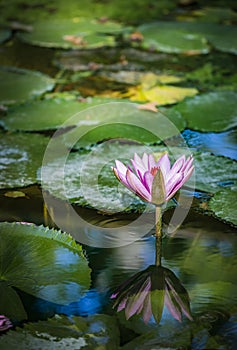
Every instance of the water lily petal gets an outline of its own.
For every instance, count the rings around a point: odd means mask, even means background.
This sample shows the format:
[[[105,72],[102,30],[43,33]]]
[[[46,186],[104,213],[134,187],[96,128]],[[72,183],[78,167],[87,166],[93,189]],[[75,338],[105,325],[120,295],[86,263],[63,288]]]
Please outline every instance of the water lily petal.
[[[144,174],[143,179],[143,183],[146,188],[150,194],[151,192],[151,190],[154,177],[149,171],[146,171]]]
[[[148,162],[149,165],[149,169],[148,167],[149,172],[152,168],[158,167],[157,166],[154,156],[151,154],[148,155],[149,159],[149,164]]]
[[[166,182],[166,179],[170,170],[170,161],[167,153],[166,153],[158,160],[157,165],[161,170],[164,178]]]
[[[177,173],[181,171],[183,166],[184,166],[185,162],[185,157],[184,155],[182,156],[176,160],[176,161],[173,165],[168,175],[168,177],[167,181],[171,178]]]
[[[166,185],[166,199],[167,201],[173,197],[175,193],[179,190],[183,183],[182,182],[184,175],[181,173],[177,173],[170,179]]]
[[[191,176],[193,172],[194,168],[194,166],[192,166],[186,174],[184,174],[183,178],[180,184],[180,188],[182,187],[184,183],[188,181],[188,180]]]
[[[145,169],[149,169],[149,155],[148,157],[147,153],[144,153],[142,157],[142,161]]]
[[[182,169],[183,172],[188,172],[191,167],[192,167],[193,163],[193,157],[191,156],[189,157],[188,157]]]
[[[125,176],[116,169],[118,168],[112,168],[113,171],[118,180],[123,183],[126,187],[130,188],[130,187],[127,182],[126,175]]]
[[[146,201],[150,201],[151,200],[151,196],[150,194],[145,187],[141,182],[136,176],[134,173],[132,173],[128,168],[126,175],[126,179],[128,184],[133,192],[138,195],[144,200]]]

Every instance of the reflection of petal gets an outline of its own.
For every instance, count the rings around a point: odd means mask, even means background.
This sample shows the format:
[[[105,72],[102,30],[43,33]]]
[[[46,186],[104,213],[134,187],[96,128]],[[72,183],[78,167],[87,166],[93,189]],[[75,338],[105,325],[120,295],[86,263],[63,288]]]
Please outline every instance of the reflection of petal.
[[[143,319],[145,323],[149,323],[148,322],[150,319],[152,315],[151,298],[150,293],[148,293],[146,298],[144,302],[143,309]]]
[[[181,314],[180,309],[176,303],[171,299],[170,293],[166,290],[165,297],[165,304],[169,310],[169,311],[174,318],[180,322],[181,322]]]
[[[189,303],[189,298],[188,294],[186,290],[180,282],[178,278],[170,271],[169,275],[165,279],[167,291],[167,293],[176,310],[178,309],[180,314],[182,313],[188,318],[192,321],[192,318]],[[180,317],[181,319],[181,314]]]
[[[11,319],[9,319],[5,316],[4,315],[0,315],[0,332],[2,332],[6,330],[7,330],[13,326],[10,320]]]
[[[134,315],[142,313],[143,320],[146,324],[153,315],[157,323],[159,323],[162,316],[164,303],[166,305],[171,315],[180,322],[182,321],[182,314],[191,320],[192,318],[189,303],[189,298],[188,293],[174,273],[170,270],[161,266],[151,265],[145,270],[138,273],[131,277],[121,285],[117,289],[111,296],[112,299],[116,299],[113,307],[118,309],[117,311],[125,310],[126,319],[128,319]]]

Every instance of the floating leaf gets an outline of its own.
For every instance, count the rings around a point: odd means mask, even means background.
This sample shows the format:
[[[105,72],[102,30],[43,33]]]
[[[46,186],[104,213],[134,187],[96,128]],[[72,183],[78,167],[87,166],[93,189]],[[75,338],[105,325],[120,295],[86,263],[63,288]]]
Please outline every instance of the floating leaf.
[[[0,31],[0,44],[4,43],[5,41],[9,39],[11,35],[11,31],[10,31],[6,29],[5,30],[3,29],[1,30]]]
[[[46,164],[39,171],[39,180],[43,175],[43,181],[42,185],[44,189],[48,191],[57,198],[66,199],[73,203],[83,206],[94,208],[106,212],[130,211],[135,210],[139,211],[143,210],[145,206],[143,202],[134,195],[125,187],[119,184],[111,168],[114,164],[115,159],[119,159],[126,162],[133,158],[135,151],[141,155],[150,148],[141,145],[121,144],[117,142],[111,142],[109,141],[92,148],[89,153],[82,154],[78,152],[73,152],[68,155],[65,161],[61,158],[53,160]],[[160,153],[166,149],[163,147],[158,147],[154,149]],[[63,175],[59,170],[64,168]]]
[[[172,86],[157,86],[151,89],[146,90],[141,87],[136,88],[130,88],[127,94],[130,95],[130,99],[133,101],[149,101],[153,102],[154,101],[159,105],[166,105],[175,103],[184,99],[185,97],[192,96],[196,95],[198,92],[198,90],[194,88],[188,88]]]
[[[57,99],[50,99],[35,101],[18,106],[10,108],[7,114],[0,122],[3,127],[8,130],[14,130],[35,131],[42,130],[55,129],[60,128],[63,123],[64,123],[74,115],[80,111],[88,106],[90,106],[90,102],[81,102],[74,100],[70,101],[70,100],[61,99],[55,98]]]
[[[32,224],[8,223],[0,223],[0,254],[1,258],[0,275],[0,282],[4,281],[13,286],[31,295],[59,304],[67,304],[78,300],[90,286],[90,271],[87,261],[82,252],[82,247],[78,244],[67,234],[60,231],[50,230],[42,226],[38,227]]]
[[[49,77],[41,73],[24,69],[13,68],[5,67],[0,67],[0,103],[5,104],[10,104],[18,102],[23,102],[28,99],[32,99],[33,98],[39,96],[45,92],[51,90],[54,86],[54,81]]]
[[[237,215],[236,217],[237,212],[236,203],[237,187],[235,186],[236,187],[227,188],[220,191],[215,194],[211,199],[209,203],[210,208],[214,213],[216,216],[225,221],[231,223],[235,225],[237,225]]]
[[[229,26],[219,25],[218,24],[211,26],[212,25],[207,26],[207,32],[206,36],[209,42],[218,50],[234,54],[237,54],[237,44],[236,42],[237,30],[236,26],[232,26],[228,25]]]
[[[161,51],[171,53],[178,53],[201,54],[205,54],[209,52],[209,47],[206,40],[205,35],[201,34],[196,30],[192,29],[192,23],[184,22],[153,22],[155,23],[146,24],[138,27],[138,31],[143,35],[144,39],[141,44],[143,48]]]
[[[237,93],[230,91],[218,91],[216,92],[212,92],[196,96],[192,99],[188,99],[184,101],[177,105],[174,109],[179,111],[186,120],[189,128],[196,130],[203,131],[213,131],[218,132],[230,129],[237,125]]]
[[[26,320],[28,317],[21,300],[17,293],[12,287],[8,285],[8,282],[2,281],[0,279],[0,306],[1,314],[7,315],[10,319],[19,321]],[[0,236],[0,240],[1,242],[1,238]]]
[[[21,187],[36,183],[36,172],[39,166],[41,166],[42,161],[46,147],[49,141],[49,138],[35,134],[8,134],[0,133],[0,188],[6,188]]]
[[[0,344],[1,350],[7,350],[15,348],[18,350],[31,350],[35,349],[46,350],[50,349],[59,350],[63,350],[67,348],[71,350],[88,349],[107,349],[116,350],[119,346],[119,337],[117,323],[113,317],[106,315],[95,315],[87,318],[85,317],[68,317],[61,315],[56,315],[55,317],[45,321],[40,321],[36,323],[29,323],[24,326],[24,328],[18,328],[14,331],[9,332],[0,338]]]
[[[200,9],[192,12],[192,13],[196,18],[197,20],[205,22],[220,23],[225,23],[229,24],[232,21],[236,21],[237,19],[237,14],[233,10],[229,8],[219,7],[204,7]]]
[[[170,109],[160,108],[157,113],[140,109],[138,104],[124,102],[118,99],[116,104],[113,99],[111,103],[103,104],[99,103],[92,108],[86,109],[74,117],[69,123],[77,126],[76,128],[63,135],[64,142],[70,147],[79,148],[91,145],[106,139],[119,138],[133,140],[145,143],[150,143],[159,142],[168,138],[179,134],[185,127],[185,123],[180,114]],[[73,139],[75,142],[71,143]],[[93,99],[92,101],[97,101]]]
[[[213,155],[209,153],[194,153],[195,163],[195,171],[196,183],[195,185],[198,190],[214,193],[218,191],[225,186],[229,186],[237,182],[237,162],[227,158]]]
[[[66,48],[64,49],[73,48],[96,48],[107,45],[114,45],[115,41],[112,35],[120,33],[122,29],[121,25],[117,23],[107,21],[101,22],[94,19],[84,18],[74,18],[76,19],[60,20],[52,20],[35,22],[32,33],[22,33],[18,34],[19,39],[31,44],[47,47]]]

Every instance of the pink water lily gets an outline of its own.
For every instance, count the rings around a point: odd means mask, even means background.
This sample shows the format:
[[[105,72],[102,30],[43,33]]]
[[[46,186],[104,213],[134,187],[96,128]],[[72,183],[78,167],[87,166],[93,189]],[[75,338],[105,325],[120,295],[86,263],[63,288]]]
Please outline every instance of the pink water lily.
[[[141,159],[135,152],[134,157],[131,161],[133,168],[130,166],[125,166],[121,161],[117,160],[115,162],[117,166],[112,168],[117,178],[121,182],[130,190],[140,197],[142,200],[153,203],[158,205],[171,199],[175,194],[191,176],[194,168],[192,155],[187,158],[183,155],[175,161],[172,167],[171,166],[168,154],[164,154],[157,162],[153,155],[144,153]],[[157,200],[156,187],[159,187],[159,191],[164,193],[159,196],[159,200]],[[160,198],[164,198],[162,202]]]

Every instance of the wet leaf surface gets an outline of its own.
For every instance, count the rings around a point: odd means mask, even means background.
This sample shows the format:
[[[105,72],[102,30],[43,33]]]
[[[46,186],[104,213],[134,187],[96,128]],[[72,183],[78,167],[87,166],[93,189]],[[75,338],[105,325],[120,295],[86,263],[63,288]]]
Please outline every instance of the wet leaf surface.
[[[213,198],[211,198],[209,205],[211,210],[212,210],[217,217],[227,222],[232,223],[237,226],[236,211],[236,204],[237,186],[232,186],[232,187],[224,189],[216,193]]]
[[[230,91],[216,91],[196,96],[192,99],[188,99],[182,102],[174,108],[174,109],[179,111],[186,120],[189,128],[195,130],[203,131],[206,132],[210,131],[217,132],[224,131],[232,128],[237,125],[237,93]]]
[[[1,259],[1,277],[0,282],[4,281],[13,286],[27,293],[42,299],[60,304],[67,304],[79,300],[82,295],[86,292],[90,284],[90,271],[87,261],[82,252],[82,247],[73,240],[68,234],[55,230],[50,230],[42,226],[36,226],[32,224],[10,223],[0,223]],[[11,302],[9,304],[9,316],[12,317]]]
[[[114,350],[118,349],[119,344],[118,331],[115,319],[110,316],[101,314],[103,315],[95,315],[87,318],[77,317],[68,317],[61,315],[57,315],[53,318],[46,321],[40,321],[37,323],[29,323],[23,328],[17,328],[16,331],[12,331],[0,338],[0,345],[2,350],[8,350],[17,346],[18,350],[27,350],[38,349],[45,350],[51,348],[58,350],[63,350],[66,348],[70,348],[71,350],[100,348]]]
[[[237,162],[227,158],[215,156],[209,153],[194,153],[195,161],[195,173],[196,181],[195,185],[196,189],[207,192],[214,193],[218,191],[222,188],[226,186],[230,186],[237,182]]]
[[[0,133],[0,170],[1,168],[0,177],[0,188],[24,187],[36,183],[36,173],[38,168],[41,164],[46,147],[49,141],[49,138],[35,134],[34,135],[28,134],[6,134]]]

